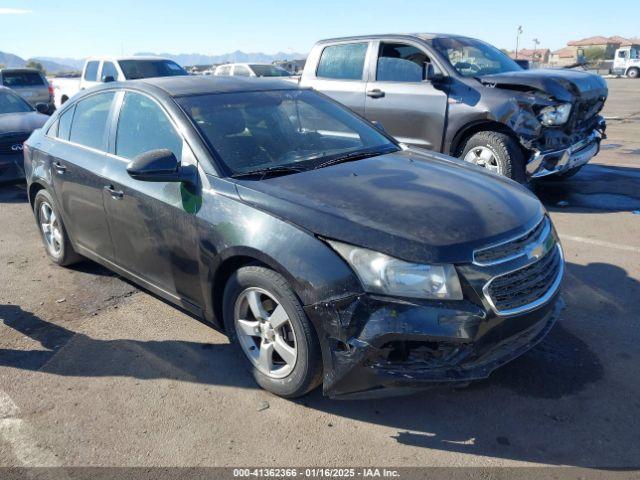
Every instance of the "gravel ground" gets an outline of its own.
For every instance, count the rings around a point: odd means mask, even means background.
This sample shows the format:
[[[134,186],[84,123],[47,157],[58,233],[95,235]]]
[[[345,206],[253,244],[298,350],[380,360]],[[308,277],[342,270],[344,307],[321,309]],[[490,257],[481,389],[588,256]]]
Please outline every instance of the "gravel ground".
[[[640,328],[640,215],[632,212],[640,209],[640,81],[612,79],[605,115],[609,116],[609,137],[597,159],[569,181],[544,184],[536,190],[550,212],[564,243],[568,270],[564,285],[567,307],[561,321],[544,342],[524,356],[499,370],[489,379],[462,390],[436,389],[410,397],[371,401],[331,401],[317,391],[298,401],[282,400],[256,388],[239,357],[223,335],[89,261],[71,269],[58,268],[46,259],[23,187],[0,186],[0,466],[33,465],[149,466],[328,465],[450,466],[561,465],[592,467],[638,466],[640,457]]]

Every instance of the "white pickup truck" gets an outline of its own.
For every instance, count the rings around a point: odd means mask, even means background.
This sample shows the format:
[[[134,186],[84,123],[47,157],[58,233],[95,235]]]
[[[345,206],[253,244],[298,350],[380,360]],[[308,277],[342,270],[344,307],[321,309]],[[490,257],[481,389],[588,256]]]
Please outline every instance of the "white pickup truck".
[[[80,78],[53,78],[50,83],[53,87],[55,104],[58,108],[74,95],[80,91],[104,82],[132,80],[143,78],[184,75],[189,73],[173,60],[157,57],[132,56],[134,57],[91,57],[86,60]]]
[[[640,78],[640,50],[630,46],[616,49],[613,66],[613,73],[617,75],[625,75],[630,78]]]

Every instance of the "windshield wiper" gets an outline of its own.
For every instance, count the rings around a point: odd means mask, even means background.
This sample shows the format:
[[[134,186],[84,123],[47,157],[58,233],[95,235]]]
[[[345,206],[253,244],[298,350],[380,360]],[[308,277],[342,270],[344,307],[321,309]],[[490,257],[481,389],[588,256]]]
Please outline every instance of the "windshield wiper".
[[[305,171],[305,169],[298,167],[292,166],[282,165],[280,166],[275,166],[246,172],[242,172],[231,175],[232,178],[237,178],[260,177],[260,181],[261,180],[269,176],[280,175],[285,175],[295,173],[299,173]]]
[[[346,154],[331,158],[330,159],[315,166],[314,169],[318,169],[337,164],[352,161],[368,158],[393,152],[398,150],[396,146],[375,150],[368,150],[354,152]]]

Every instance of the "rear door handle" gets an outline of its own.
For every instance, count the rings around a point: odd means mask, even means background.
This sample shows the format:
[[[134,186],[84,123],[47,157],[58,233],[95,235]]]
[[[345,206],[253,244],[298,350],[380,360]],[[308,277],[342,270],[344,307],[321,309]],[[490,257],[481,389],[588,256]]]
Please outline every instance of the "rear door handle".
[[[381,98],[385,96],[385,92],[380,90],[381,89],[371,89],[373,90],[368,90],[366,93],[366,95],[372,98]]]
[[[109,185],[104,187],[104,189],[108,191],[112,197],[116,199],[120,199],[124,197],[124,192],[120,190],[115,190],[115,188],[113,185]]]
[[[63,174],[66,172],[67,168],[67,167],[63,165],[60,161],[56,161],[54,164],[54,168],[58,174]]]

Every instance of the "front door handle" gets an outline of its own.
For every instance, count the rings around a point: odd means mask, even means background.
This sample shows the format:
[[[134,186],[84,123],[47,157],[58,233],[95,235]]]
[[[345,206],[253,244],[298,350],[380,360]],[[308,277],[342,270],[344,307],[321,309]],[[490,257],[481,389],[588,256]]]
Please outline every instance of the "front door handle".
[[[63,174],[66,172],[67,168],[67,167],[63,165],[60,161],[56,161],[53,166],[54,166],[54,168],[58,174]]]
[[[368,90],[366,93],[366,95],[372,98],[381,98],[385,96],[385,92],[380,90],[381,89],[371,89],[373,90]]]
[[[114,199],[119,199],[123,198],[124,194],[124,192],[120,190],[116,190],[114,186],[112,185],[108,185],[104,187],[110,194]]]

